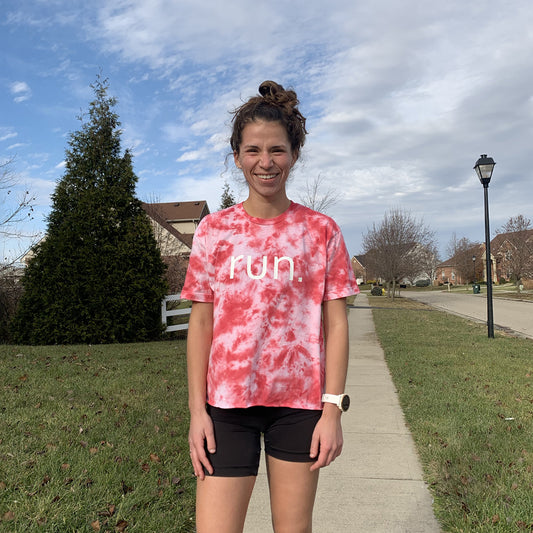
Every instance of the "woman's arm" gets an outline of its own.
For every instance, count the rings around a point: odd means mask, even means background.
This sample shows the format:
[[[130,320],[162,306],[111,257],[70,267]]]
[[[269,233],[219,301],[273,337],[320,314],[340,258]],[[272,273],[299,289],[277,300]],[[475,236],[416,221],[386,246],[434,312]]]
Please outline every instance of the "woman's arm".
[[[204,444],[206,441],[209,452],[214,454],[216,447],[212,422],[206,410],[207,384],[207,372],[213,332],[213,303],[207,303],[193,302],[189,323],[187,346],[187,359],[190,419],[189,444],[195,475],[201,479],[205,477],[203,466],[212,474],[212,467],[205,452]]]
[[[349,347],[348,334],[348,324],[346,310],[346,298],[324,301],[323,308],[324,331],[326,356],[325,367],[325,393],[338,395],[343,393],[347,376]],[[319,457],[310,470],[314,470],[328,465],[342,452],[343,440],[341,422],[341,411],[335,404],[325,403],[323,413],[314,431],[310,454],[312,458]]]

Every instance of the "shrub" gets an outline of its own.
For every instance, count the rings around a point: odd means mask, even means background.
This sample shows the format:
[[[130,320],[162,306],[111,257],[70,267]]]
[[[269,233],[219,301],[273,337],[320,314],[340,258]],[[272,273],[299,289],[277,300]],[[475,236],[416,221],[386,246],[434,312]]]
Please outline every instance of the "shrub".
[[[371,295],[374,296],[381,296],[383,292],[381,287],[377,286],[374,286],[371,291]]]
[[[10,323],[15,313],[22,294],[22,286],[14,279],[7,277],[0,277],[0,342],[9,342],[10,340],[9,329]]]

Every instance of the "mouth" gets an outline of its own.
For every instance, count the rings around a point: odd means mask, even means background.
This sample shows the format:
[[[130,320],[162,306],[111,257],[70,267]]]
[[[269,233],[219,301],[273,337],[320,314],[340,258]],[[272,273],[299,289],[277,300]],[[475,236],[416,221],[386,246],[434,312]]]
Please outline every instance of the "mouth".
[[[261,180],[268,181],[273,179],[278,175],[276,174],[256,174],[256,178],[257,177]]]

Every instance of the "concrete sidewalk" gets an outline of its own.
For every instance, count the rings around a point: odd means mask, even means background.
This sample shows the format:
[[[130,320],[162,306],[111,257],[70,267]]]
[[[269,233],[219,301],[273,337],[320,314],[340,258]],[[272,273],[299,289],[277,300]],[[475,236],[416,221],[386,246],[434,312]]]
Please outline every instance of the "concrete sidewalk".
[[[433,514],[431,496],[422,478],[422,472],[410,433],[406,427],[395,389],[385,362],[383,352],[377,340],[371,313],[366,295],[359,294],[349,313],[350,335],[350,362],[346,392],[351,396],[352,406],[349,412],[343,415],[343,423],[345,443],[342,455],[331,465],[321,471],[314,516],[314,532],[322,533],[439,533],[440,528]],[[262,462],[245,525],[245,533],[267,533],[271,531],[268,489],[264,461]]]

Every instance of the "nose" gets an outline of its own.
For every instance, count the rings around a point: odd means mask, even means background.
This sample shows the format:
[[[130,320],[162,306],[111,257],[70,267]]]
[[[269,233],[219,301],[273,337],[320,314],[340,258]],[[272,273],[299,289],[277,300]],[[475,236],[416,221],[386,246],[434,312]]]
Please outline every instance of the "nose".
[[[263,151],[260,155],[260,163],[261,167],[266,169],[271,167],[272,165],[272,158],[271,154],[267,151]]]

